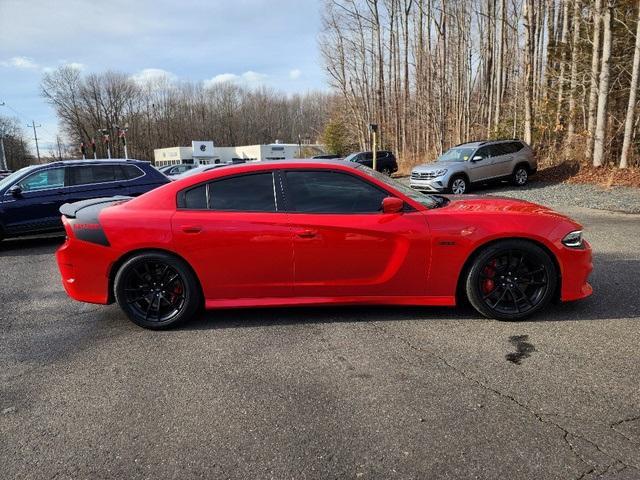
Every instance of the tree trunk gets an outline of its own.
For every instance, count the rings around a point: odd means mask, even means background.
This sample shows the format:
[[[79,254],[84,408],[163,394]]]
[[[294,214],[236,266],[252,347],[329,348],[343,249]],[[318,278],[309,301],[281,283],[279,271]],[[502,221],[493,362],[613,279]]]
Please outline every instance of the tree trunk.
[[[560,70],[558,80],[558,91],[556,117],[556,129],[561,125],[563,108],[564,94],[565,72],[567,60],[567,42],[568,34],[569,0],[563,0],[564,5],[563,8],[563,18],[561,38],[561,50]]]
[[[600,41],[602,0],[595,0],[593,15],[592,59],[591,66],[590,91],[589,96],[587,130],[588,136],[585,157],[590,163],[592,160],[595,134],[594,134],[596,119],[598,96],[598,82],[600,59]]]
[[[624,138],[619,168],[628,168],[628,160],[632,137],[634,120],[634,116],[640,66],[640,0],[638,2],[638,13],[635,48],[629,98],[625,122]]]
[[[533,69],[533,43],[535,38],[534,31],[535,27],[534,6],[534,0],[524,0],[524,10],[525,50],[524,54],[525,60],[525,86],[524,90],[525,108],[524,131],[524,141],[530,145],[532,142],[532,112],[533,90],[533,78],[534,74]]]
[[[573,28],[572,45],[571,64],[569,100],[569,119],[567,140],[571,144],[573,143],[575,131],[576,91],[577,87],[578,53],[578,47],[580,27],[581,4],[581,0],[574,0],[573,19]]]
[[[604,27],[603,36],[603,47],[600,73],[598,97],[598,103],[595,134],[593,160],[593,166],[596,167],[602,166],[604,162],[604,147],[607,123],[607,113],[608,95],[610,75],[610,63],[612,39],[611,25],[612,17],[612,2],[608,0],[605,8],[603,22]]]

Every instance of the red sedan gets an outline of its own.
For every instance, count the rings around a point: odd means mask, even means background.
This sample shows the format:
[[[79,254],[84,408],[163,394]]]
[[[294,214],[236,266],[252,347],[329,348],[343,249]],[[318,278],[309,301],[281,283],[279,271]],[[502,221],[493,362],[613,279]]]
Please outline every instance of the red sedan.
[[[490,197],[424,195],[366,167],[338,161],[305,160],[242,164],[199,174],[164,186],[136,198],[110,198],[67,204],[61,208],[68,239],[56,254],[65,289],[73,299],[105,305],[115,300],[133,322],[146,328],[165,328],[192,317],[203,304],[207,309],[235,307],[349,304],[427,305],[453,306],[465,296],[484,317],[509,320],[522,319],[545,307],[552,298],[568,301],[586,297],[593,291],[587,280],[592,267],[590,245],[583,240],[580,224],[547,208],[518,200]]]

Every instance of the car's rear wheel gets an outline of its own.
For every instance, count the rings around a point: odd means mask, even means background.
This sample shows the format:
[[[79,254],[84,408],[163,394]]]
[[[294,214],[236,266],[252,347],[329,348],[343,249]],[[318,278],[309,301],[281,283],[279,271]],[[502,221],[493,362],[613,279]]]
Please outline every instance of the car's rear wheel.
[[[201,295],[199,285],[192,271],[184,261],[169,254],[158,252],[150,252],[137,255],[126,261],[117,272],[114,283],[115,298],[121,308],[133,322],[142,327],[152,329],[162,329],[172,327],[192,317],[197,311],[201,303]]]
[[[466,291],[469,301],[478,312],[487,317],[503,320],[519,320],[530,316],[544,307],[553,297],[557,283],[557,271],[553,261],[545,250],[531,242],[523,240],[506,240],[494,244],[484,249],[475,259],[468,273],[466,281]]]
[[[469,188],[469,183],[467,179],[463,175],[459,175],[453,177],[450,181],[449,187],[449,191],[454,194],[463,194],[467,192]]]
[[[512,177],[512,183],[516,186],[523,186],[527,184],[528,180],[528,169],[523,165],[518,165],[514,170]]]
[[[392,173],[390,169],[385,167],[381,169],[381,173],[388,176],[391,176]]]

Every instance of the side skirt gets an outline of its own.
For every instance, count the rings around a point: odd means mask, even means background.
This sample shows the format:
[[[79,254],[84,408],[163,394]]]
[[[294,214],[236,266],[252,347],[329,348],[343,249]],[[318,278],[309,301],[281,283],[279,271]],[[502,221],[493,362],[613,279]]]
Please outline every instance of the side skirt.
[[[455,296],[357,296],[353,297],[275,297],[253,298],[215,299],[206,299],[205,304],[205,309],[231,308],[254,307],[312,306],[335,305],[396,305],[419,306],[456,306],[456,301]]]

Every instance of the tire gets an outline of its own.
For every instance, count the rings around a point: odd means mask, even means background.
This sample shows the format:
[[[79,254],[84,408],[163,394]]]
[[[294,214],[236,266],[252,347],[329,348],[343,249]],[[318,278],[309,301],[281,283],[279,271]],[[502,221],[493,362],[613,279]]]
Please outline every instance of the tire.
[[[182,260],[172,255],[161,252],[149,252],[137,255],[126,261],[117,272],[114,282],[114,292],[117,303],[132,322],[144,328],[157,330],[170,328],[193,317],[202,305],[202,296],[199,283],[189,266]]]
[[[532,242],[514,239],[500,241],[480,251],[468,272],[465,285],[466,296],[473,307],[485,317],[501,320],[519,320],[529,317],[546,306],[555,294],[558,280],[555,263],[546,251]]]
[[[381,173],[390,177],[392,174],[391,170],[388,168],[383,168],[382,170],[381,168]]]
[[[469,182],[467,178],[463,175],[456,175],[451,178],[448,189],[450,193],[455,194],[463,194],[469,192]]]
[[[528,168],[524,165],[517,165],[514,170],[512,174],[511,183],[516,186],[521,187],[527,184],[528,180],[529,173]]]

